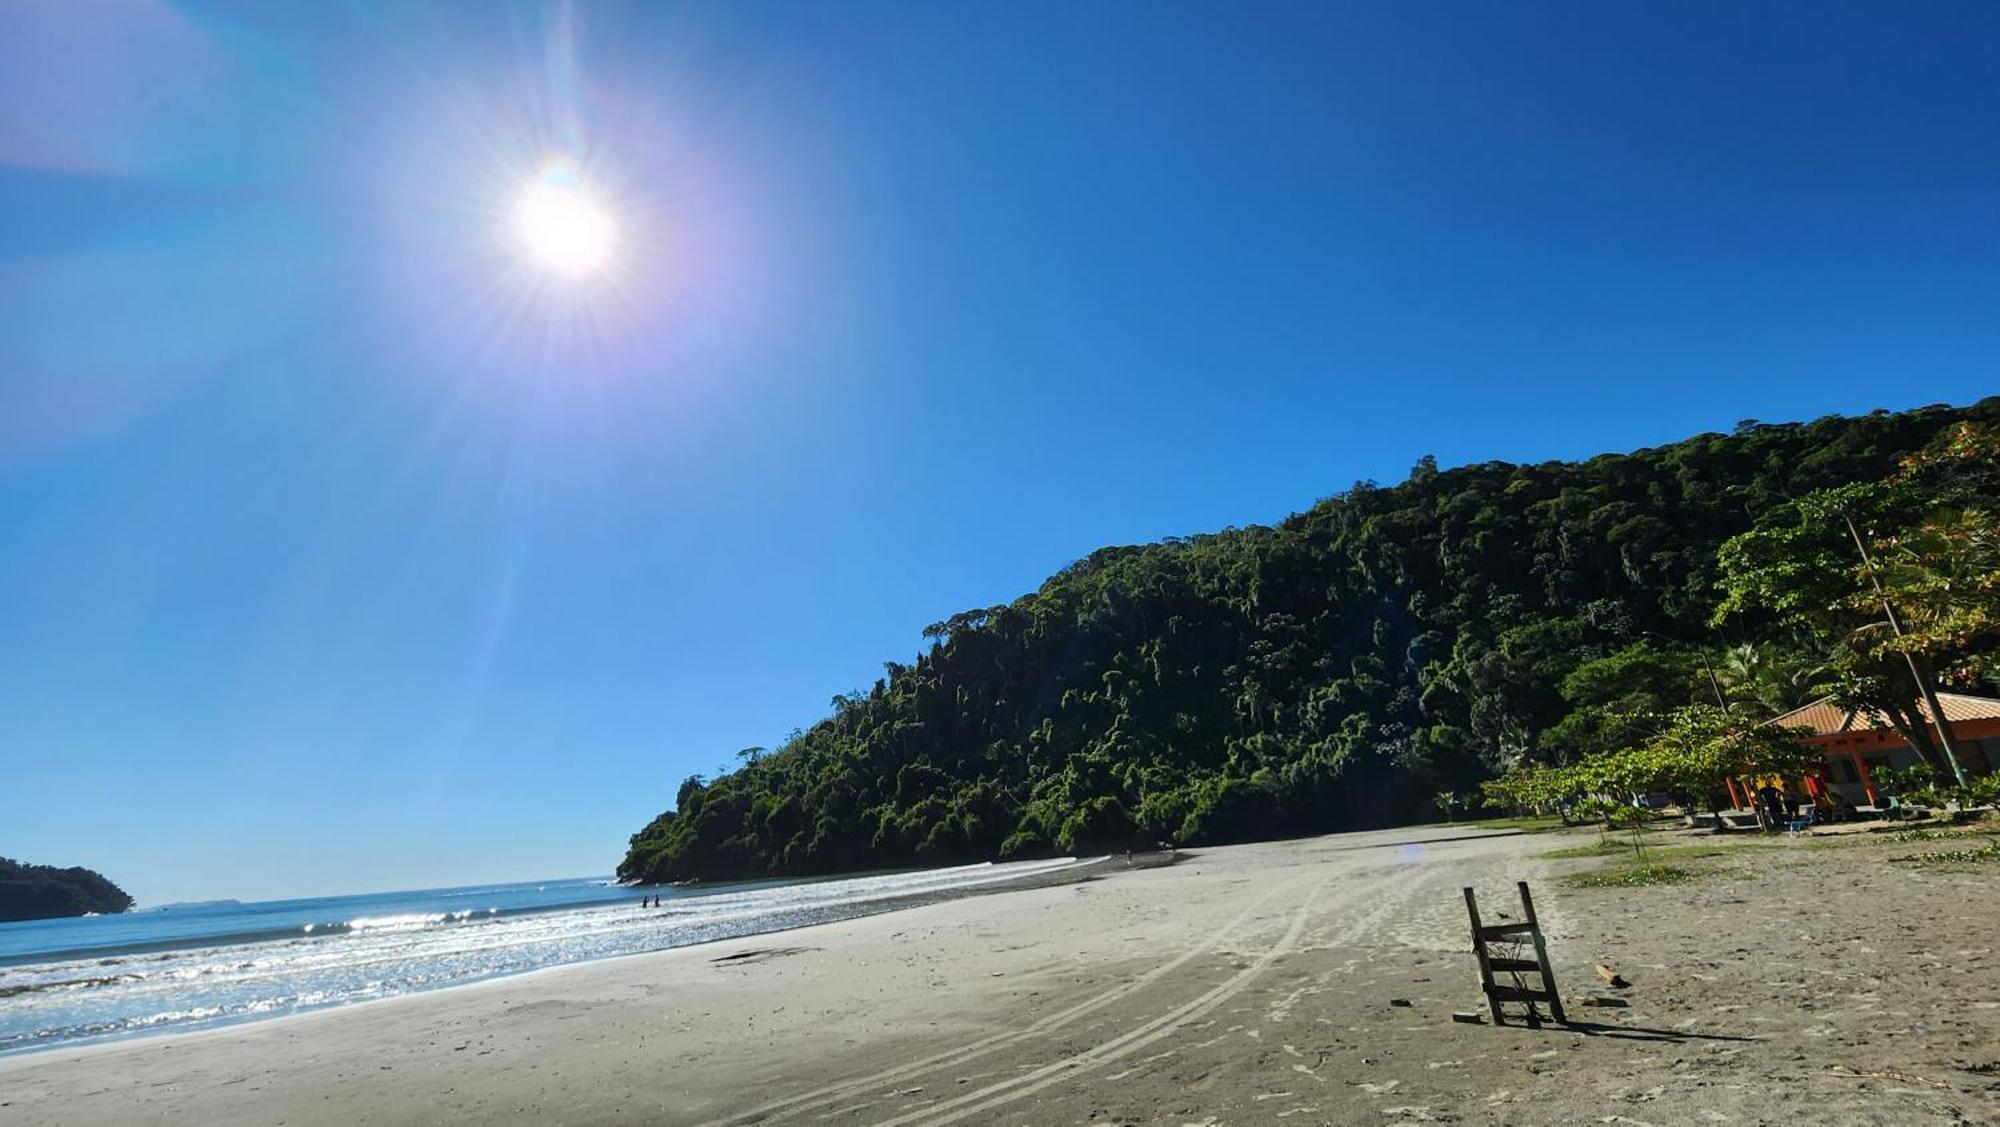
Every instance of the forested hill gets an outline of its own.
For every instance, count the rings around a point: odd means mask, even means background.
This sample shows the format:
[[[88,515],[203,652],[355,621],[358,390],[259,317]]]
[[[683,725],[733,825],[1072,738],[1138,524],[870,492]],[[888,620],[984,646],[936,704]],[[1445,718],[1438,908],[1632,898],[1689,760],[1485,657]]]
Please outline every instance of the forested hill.
[[[64,868],[26,864],[0,857],[0,922],[75,916],[91,913],[120,913],[130,909],[133,899],[116,885],[95,871],[78,867]]]
[[[1529,465],[1487,463],[1440,471],[1428,457],[1399,485],[1360,484],[1278,524],[1095,552],[1010,604],[961,613],[924,631],[933,645],[910,665],[891,662],[873,687],[834,699],[829,718],[724,777],[682,783],[674,807],[635,834],[619,876],[643,881],[827,872],[1121,846],[1129,841],[1228,842],[1435,816],[1433,794],[1468,789],[1506,765],[1569,755],[1565,679],[1581,665],[1650,640],[1696,648],[1759,640],[1755,622],[1714,627],[1718,544],[1811,489],[1880,478],[1958,421],[2000,422],[2000,397],[1972,406],[1737,428],[1627,455]]]

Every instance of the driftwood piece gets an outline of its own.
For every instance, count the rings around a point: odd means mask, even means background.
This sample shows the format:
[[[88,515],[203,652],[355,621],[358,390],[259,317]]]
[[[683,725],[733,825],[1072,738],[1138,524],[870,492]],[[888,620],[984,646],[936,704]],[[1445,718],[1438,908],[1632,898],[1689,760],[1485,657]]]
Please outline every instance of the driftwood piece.
[[[1953,1085],[1940,1081],[1930,1079],[1898,1069],[1888,1069],[1876,1071],[1857,1070],[1841,1065],[1833,1065],[1827,1071],[1832,1074],[1861,1079],[1893,1080],[1898,1082],[1919,1084],[1946,1091],[1956,1090]]]
[[[1599,963],[1594,965],[1595,974],[1608,985],[1614,988],[1629,988],[1630,983],[1611,967],[1605,964]]]

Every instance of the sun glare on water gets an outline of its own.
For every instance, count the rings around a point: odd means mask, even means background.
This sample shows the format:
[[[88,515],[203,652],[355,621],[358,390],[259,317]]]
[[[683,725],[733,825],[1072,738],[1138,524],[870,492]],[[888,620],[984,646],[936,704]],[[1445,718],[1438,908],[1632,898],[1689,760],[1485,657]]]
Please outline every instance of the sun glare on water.
[[[608,209],[590,192],[573,167],[562,161],[548,165],[523,191],[514,210],[514,229],[527,256],[537,265],[553,273],[579,280],[601,272],[613,260],[617,247],[617,228]]]

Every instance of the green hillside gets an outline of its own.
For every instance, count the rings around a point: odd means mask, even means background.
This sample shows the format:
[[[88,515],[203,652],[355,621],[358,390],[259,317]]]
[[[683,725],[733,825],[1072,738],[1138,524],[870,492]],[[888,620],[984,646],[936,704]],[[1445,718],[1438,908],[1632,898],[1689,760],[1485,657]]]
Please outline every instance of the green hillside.
[[[874,685],[833,700],[831,715],[781,748],[713,781],[687,780],[666,812],[634,835],[619,876],[644,881],[810,873],[1027,855],[1166,838],[1189,844],[1238,841],[1434,817],[1437,791],[1466,790],[1510,765],[1586,754],[1596,736],[1576,705],[1579,666],[1656,650],[1683,681],[1691,665],[1664,657],[1747,642],[1789,644],[1777,625],[1741,616],[1710,626],[1719,601],[1717,547],[1812,490],[1882,478],[1959,421],[2000,422],[2000,397],[1971,406],[1739,428],[1629,454],[1529,465],[1487,463],[1440,471],[1428,457],[1399,485],[1359,484],[1279,523],[1095,552],[1009,604],[965,612],[925,630],[933,645],[911,664],[890,663]]]

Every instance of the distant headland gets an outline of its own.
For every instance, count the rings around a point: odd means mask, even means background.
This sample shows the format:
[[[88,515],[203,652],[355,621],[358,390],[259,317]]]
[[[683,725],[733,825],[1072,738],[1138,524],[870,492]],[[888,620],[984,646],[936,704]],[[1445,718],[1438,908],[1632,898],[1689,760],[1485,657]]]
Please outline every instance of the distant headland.
[[[0,857],[0,922],[5,922],[126,912],[133,906],[133,898],[102,874],[81,867],[59,868],[53,866],[28,864]]]

